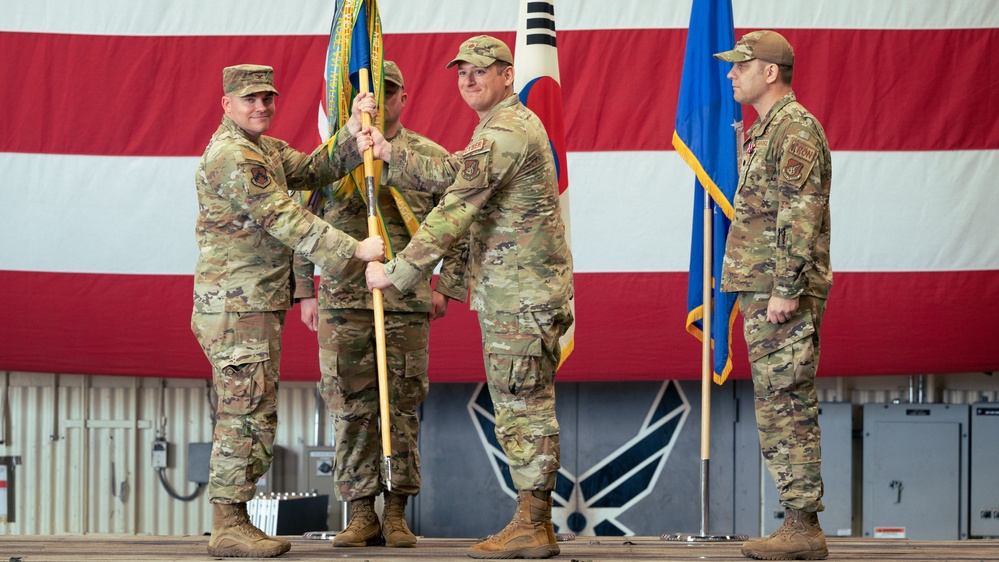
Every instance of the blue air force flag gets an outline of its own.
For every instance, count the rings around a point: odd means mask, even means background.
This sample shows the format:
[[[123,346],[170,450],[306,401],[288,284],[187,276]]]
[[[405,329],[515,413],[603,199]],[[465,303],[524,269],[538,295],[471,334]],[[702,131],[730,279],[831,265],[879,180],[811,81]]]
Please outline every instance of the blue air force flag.
[[[721,271],[726,239],[733,214],[732,202],[738,182],[738,153],[741,142],[742,118],[741,106],[735,102],[727,74],[731,65],[713,58],[712,54],[730,49],[735,40],[731,0],[693,0],[672,145],[696,174],[688,290],[687,331],[703,341],[704,302],[709,299],[711,313],[712,367],[714,382],[721,384],[726,379],[732,367],[730,348],[731,332],[736,313],[735,308],[736,294],[720,292]],[[703,215],[705,196],[709,196],[712,209],[712,226],[711,295],[703,295],[704,220]]]

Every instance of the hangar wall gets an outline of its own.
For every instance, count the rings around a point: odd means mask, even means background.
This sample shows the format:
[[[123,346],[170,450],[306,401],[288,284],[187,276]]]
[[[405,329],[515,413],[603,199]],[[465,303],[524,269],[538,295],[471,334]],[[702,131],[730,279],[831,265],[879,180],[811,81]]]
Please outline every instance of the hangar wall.
[[[197,486],[188,481],[188,444],[211,441],[211,417],[206,380],[0,372],[0,469],[7,469],[6,503],[0,509],[0,534],[126,534],[189,535],[210,531],[211,509],[203,490],[190,502],[172,498],[154,467],[153,444],[166,442],[166,463],[162,478],[177,496],[192,495]],[[700,387],[695,380],[600,383],[559,383],[557,390],[563,465],[556,515],[563,531],[583,535],[648,535],[699,530]],[[408,509],[416,533],[437,538],[483,536],[506,523],[514,507],[501,456],[490,445],[489,395],[476,384],[435,384],[423,409],[422,452],[423,492]],[[823,412],[827,512],[823,515],[829,535],[863,534],[863,405],[905,405],[918,393],[926,403],[945,404],[995,403],[999,398],[999,383],[989,373],[917,377],[819,378],[820,401],[829,405]],[[710,512],[711,531],[768,534],[776,524],[772,486],[761,470],[751,406],[752,390],[749,381],[737,380],[712,388]],[[304,492],[310,452],[329,445],[330,434],[326,415],[313,383],[283,383],[280,390],[277,459],[266,490],[277,492]],[[981,480],[976,507],[999,504],[999,485]],[[976,518],[965,501],[958,508],[975,536]],[[972,482],[967,466],[959,467],[962,491]],[[339,506],[333,501],[330,529],[339,529]],[[963,454],[975,444],[972,439],[956,444]],[[905,499],[918,497],[918,489],[906,489]],[[913,450],[914,459],[926,451]]]

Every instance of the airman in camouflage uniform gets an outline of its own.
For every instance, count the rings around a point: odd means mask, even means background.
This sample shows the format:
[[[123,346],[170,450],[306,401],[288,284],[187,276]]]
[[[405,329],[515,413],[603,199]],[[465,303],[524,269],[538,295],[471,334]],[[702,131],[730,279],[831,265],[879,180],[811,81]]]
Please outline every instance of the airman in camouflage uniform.
[[[823,510],[818,402],[814,383],[819,357],[819,328],[831,286],[829,197],[831,181],[831,156],[824,130],[814,116],[798,103],[790,86],[794,62],[793,49],[781,35],[772,31],[756,31],[741,37],[734,49],[713,56],[735,64],[728,76],[732,80],[736,101],[754,106],[760,116],[748,132],[734,206],[735,214],[727,240],[721,286],[725,292],[738,292],[753,376],[757,423],[763,457],[776,484],[785,513],[784,525],[768,538],[751,540],[743,546],[742,554],[755,559],[821,559],[829,555],[816,513]]]
[[[225,116],[206,149],[195,176],[199,208],[196,233],[200,254],[195,275],[192,329],[212,366],[215,400],[215,425],[210,466],[209,497],[214,506],[214,526],[207,550],[215,557],[276,556],[290,549],[289,541],[268,537],[248,521],[245,503],[254,496],[256,481],[269,469],[277,420],[276,403],[283,322],[292,301],[292,247],[328,271],[339,272],[352,256],[367,260],[381,258],[384,246],[378,237],[359,242],[295,205],[286,190],[314,187],[344,175],[361,161],[346,157],[357,153],[350,131],[340,131],[332,158],[324,145],[310,155],[292,150],[287,143],[261,134],[268,128],[274,111],[273,69],[264,66],[240,65],[223,69],[223,105]],[[359,118],[354,117],[354,126],[360,128]],[[372,112],[373,105],[362,106]]]
[[[334,467],[338,499],[351,501],[351,523],[333,539],[334,546],[364,546],[383,542],[390,547],[413,547],[417,539],[407,526],[403,513],[408,499],[420,491],[419,425],[418,408],[428,394],[429,323],[432,318],[446,313],[448,297],[464,302],[468,296],[464,276],[467,259],[467,241],[457,243],[447,254],[433,294],[434,314],[429,274],[418,281],[414,291],[406,294],[391,286],[383,291],[386,355],[389,391],[392,467],[392,492],[387,491],[380,469],[382,460],[372,293],[365,287],[364,262],[353,258],[337,276],[324,271],[321,278],[317,310],[312,263],[296,258],[296,296],[302,298],[302,319],[310,329],[319,331],[321,378],[320,388],[334,422],[336,461]],[[412,190],[379,189],[379,204],[391,247],[401,250],[410,242],[410,233],[400,208],[412,214],[410,228],[416,228],[443,196]],[[403,127],[398,118],[408,98],[401,72],[395,62],[385,61],[385,132],[394,143],[426,156],[445,156],[449,153],[438,144]],[[328,202],[324,218],[332,225],[358,238],[368,231],[367,206],[356,189],[351,193],[334,195]],[[375,496],[385,492],[382,526],[373,510]]]
[[[572,323],[570,300],[573,296],[572,261],[561,216],[554,160],[544,126],[535,114],[522,105],[513,91],[513,57],[508,47],[493,37],[477,36],[465,41],[448,67],[457,66],[460,93],[481,119],[464,151],[442,158],[429,158],[393,142],[389,147],[375,130],[358,137],[359,150],[374,142],[377,156],[389,163],[388,181],[394,185],[419,186],[435,192],[446,190],[442,203],[431,212],[406,249],[386,264],[368,264],[368,287],[394,286],[406,293],[426,276],[453,243],[471,231],[469,273],[472,290],[470,307],[478,312],[487,379],[494,405],[497,438],[509,460],[512,478],[519,491],[517,510],[510,524],[498,533],[468,549],[472,558],[545,558],[559,554],[551,521],[551,494],[559,466],[559,427],[555,415],[554,376],[561,352],[558,339]]]

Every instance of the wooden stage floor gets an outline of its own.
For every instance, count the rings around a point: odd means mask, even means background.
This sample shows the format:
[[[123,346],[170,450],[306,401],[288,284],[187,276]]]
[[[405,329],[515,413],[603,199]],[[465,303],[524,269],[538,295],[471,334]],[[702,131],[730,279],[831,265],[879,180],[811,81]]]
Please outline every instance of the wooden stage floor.
[[[129,536],[107,535],[69,536],[9,536],[0,536],[0,562],[155,562],[209,560],[206,536]],[[682,561],[731,562],[748,560],[740,555],[740,542],[682,543],[664,541],[656,537],[578,537],[572,541],[560,542],[561,554],[553,559],[565,562]],[[999,540],[927,541],[891,539],[830,538],[828,542],[831,560],[848,562],[893,561],[915,562],[926,561],[999,561]],[[333,548],[328,540],[287,537],[292,543],[291,551],[277,558],[281,562],[326,560],[365,561],[434,562],[452,560],[471,560],[464,552],[476,540],[422,538],[413,549],[393,549],[381,547],[351,548]]]

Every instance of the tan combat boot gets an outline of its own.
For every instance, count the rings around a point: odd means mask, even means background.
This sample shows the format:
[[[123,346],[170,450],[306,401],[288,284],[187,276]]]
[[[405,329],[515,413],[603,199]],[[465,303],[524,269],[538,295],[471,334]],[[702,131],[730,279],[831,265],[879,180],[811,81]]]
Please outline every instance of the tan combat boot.
[[[208,546],[208,554],[217,557],[275,557],[290,550],[290,543],[286,540],[269,537],[250,522],[245,503],[225,504],[215,503],[213,507],[213,527]]]
[[[382,517],[383,524],[382,533],[386,547],[414,547],[418,539],[408,528],[405,518],[405,508],[408,500],[408,496],[385,492],[384,497],[384,507]]]
[[[500,532],[469,548],[467,553],[472,559],[548,558],[559,554],[560,550],[556,542],[551,519],[551,501],[550,492],[534,492],[521,490],[518,495],[518,506],[511,522]]]
[[[556,545],[557,550],[557,540],[553,524],[551,520],[551,509],[553,504],[553,500],[549,491],[548,493],[548,502],[547,519],[544,523],[544,526],[549,544]],[[554,553],[558,555],[558,552]]]
[[[379,521],[374,509],[374,497],[370,496],[350,501],[351,517],[348,526],[333,538],[333,547],[359,547],[381,545],[383,540]]]
[[[825,535],[819,525],[816,513],[790,509],[786,509],[783,525],[767,538],[759,540],[751,540],[743,545],[741,551],[744,556],[755,559],[764,560],[815,560],[824,559],[828,556],[828,552]]]

